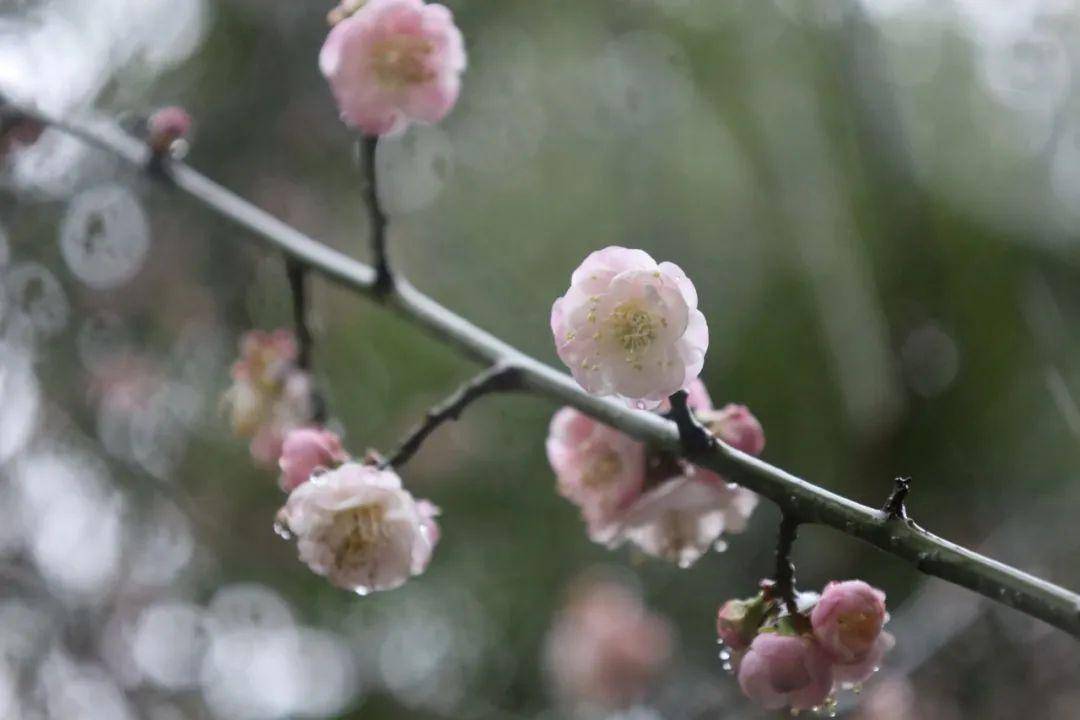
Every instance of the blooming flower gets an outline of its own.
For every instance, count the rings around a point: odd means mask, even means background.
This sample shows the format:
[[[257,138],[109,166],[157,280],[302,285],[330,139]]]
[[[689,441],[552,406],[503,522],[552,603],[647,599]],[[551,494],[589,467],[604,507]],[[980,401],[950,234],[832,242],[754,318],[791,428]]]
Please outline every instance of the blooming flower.
[[[598,529],[606,525],[640,496],[645,479],[645,449],[642,444],[572,408],[566,407],[558,411],[552,419],[546,446],[549,461],[556,474],[559,492],[580,507],[590,528]]]
[[[809,709],[822,705],[831,693],[833,685],[833,674],[829,658],[813,638],[806,636],[793,636],[770,632],[757,635],[739,663],[738,682],[744,693],[764,708],[771,710],[789,707],[793,710]]]
[[[670,656],[672,642],[670,626],[663,618],[648,612],[637,595],[621,585],[608,581],[593,582],[576,593],[557,618],[546,642],[546,663],[558,693],[569,702],[593,704],[608,708],[624,708],[641,699],[651,682],[662,672]]]
[[[814,634],[823,647],[836,662],[848,664],[864,660],[877,643],[883,627],[888,618],[884,593],[859,579],[842,582],[831,582],[825,588],[811,615],[811,620]]]
[[[721,534],[742,532],[758,501],[756,494],[730,483],[712,471],[689,464],[669,454],[648,451],[643,444],[571,408],[563,408],[553,417],[547,442],[548,458],[556,474],[559,492],[581,508],[592,541],[614,547],[630,540],[646,553],[689,567],[711,546],[722,547]],[[727,433],[726,439],[747,452],[761,452],[765,439],[757,420],[742,406],[728,406],[715,415],[720,419],[719,431]],[[713,412],[711,399],[701,379],[694,378],[688,385],[688,405],[703,417]],[[671,409],[665,399],[655,410]],[[744,429],[757,427],[756,434]]]
[[[308,480],[317,469],[330,469],[349,460],[349,455],[343,448],[338,435],[326,429],[314,427],[306,427],[292,430],[285,435],[279,460],[281,475],[279,483],[284,491],[289,492]]]
[[[712,545],[723,550],[722,533],[742,533],[758,501],[757,496],[750,491],[722,480],[716,474],[683,463],[683,475],[669,479],[645,493],[611,525],[594,537],[607,537],[607,543],[614,548],[628,539],[647,554],[674,562],[684,568],[694,564]]]
[[[271,466],[279,460],[285,434],[291,429],[308,424],[314,413],[310,376],[296,367],[298,349],[292,333],[286,330],[279,330],[269,333],[255,330],[245,334],[240,342],[241,355],[232,368],[233,385],[227,390],[223,398],[223,405],[228,409],[234,435],[251,438],[250,451],[254,459],[261,464]]]
[[[689,385],[701,372],[708,343],[708,331],[704,316],[697,308],[697,294],[693,284],[679,267],[669,262],[658,263],[644,251],[610,246],[590,254],[572,276],[570,289],[552,305],[551,325],[557,352],[580,385],[594,395],[617,395],[644,409],[658,406],[668,395]]]
[[[402,486],[400,479],[393,471],[348,461],[339,468],[320,474],[293,490],[279,514],[279,523],[297,537],[300,558],[316,573],[325,576],[335,585],[363,594],[400,587],[409,577],[423,573],[429,561],[439,534],[433,518],[438,511],[431,503],[420,504]]]
[[[370,0],[351,15],[340,20],[331,30],[320,52],[319,63],[321,71],[330,84],[344,121],[371,136],[402,132],[411,120],[433,124],[446,116],[456,102],[466,61],[463,39],[448,8],[438,4],[426,4],[421,0]]]

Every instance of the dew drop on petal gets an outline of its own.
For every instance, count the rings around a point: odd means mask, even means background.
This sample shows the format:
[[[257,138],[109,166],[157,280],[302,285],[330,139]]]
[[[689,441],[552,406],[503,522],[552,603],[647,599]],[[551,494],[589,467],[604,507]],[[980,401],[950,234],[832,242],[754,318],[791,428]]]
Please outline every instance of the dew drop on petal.
[[[107,185],[94,188],[81,193],[72,199],[61,227],[60,240],[63,257],[71,272],[89,287],[96,289],[108,289],[124,284],[137,274],[145,260],[149,246],[149,230],[144,212],[130,191],[118,185]]]

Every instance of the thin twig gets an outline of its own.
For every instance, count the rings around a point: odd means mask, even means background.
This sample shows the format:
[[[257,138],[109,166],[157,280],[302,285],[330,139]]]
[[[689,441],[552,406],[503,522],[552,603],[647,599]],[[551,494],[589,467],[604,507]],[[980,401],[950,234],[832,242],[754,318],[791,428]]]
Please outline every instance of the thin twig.
[[[457,419],[466,407],[481,397],[494,392],[504,392],[520,388],[520,377],[515,367],[508,365],[496,365],[484,371],[462,385],[442,402],[428,410],[423,421],[412,429],[394,453],[382,463],[382,467],[399,467],[407,462],[417,451],[429,435],[445,422]]]
[[[903,559],[924,572],[972,590],[1080,637],[1080,595],[938,537],[912,524],[889,522],[886,514],[812,484],[766,462],[717,441],[706,451],[686,453],[676,423],[654,414],[631,409],[618,402],[588,394],[570,376],[536,360],[432,300],[398,276],[389,292],[377,290],[375,270],[314,240],[229,191],[183,163],[173,161],[165,170],[174,187],[251,232],[255,239],[290,255],[330,280],[385,305],[465,355],[487,364],[508,363],[517,367],[522,389],[574,408],[658,449],[680,454],[768,498],[801,523],[827,525]],[[142,168],[146,147],[127,135],[105,134],[78,124],[57,121],[28,111],[32,115]]]
[[[785,512],[780,521],[777,544],[774,593],[783,603],[789,614],[793,617],[798,616],[798,607],[795,594],[795,568],[791,556],[794,544],[797,537],[798,520]]]
[[[311,366],[313,339],[307,320],[307,303],[306,268],[299,260],[286,257],[286,270],[291,292],[295,331],[299,345],[297,363],[300,369],[307,371]]]
[[[376,168],[376,153],[378,136],[364,137],[361,162],[364,199],[369,214],[370,239],[376,276],[374,288],[377,293],[386,293],[392,289],[394,281],[389,264],[386,248],[388,219],[379,201]]]

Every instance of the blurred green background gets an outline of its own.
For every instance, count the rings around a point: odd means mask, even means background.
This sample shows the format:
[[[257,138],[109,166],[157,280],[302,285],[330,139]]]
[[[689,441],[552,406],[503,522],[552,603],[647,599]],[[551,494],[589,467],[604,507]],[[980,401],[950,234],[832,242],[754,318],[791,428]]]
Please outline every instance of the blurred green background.
[[[713,337],[703,376],[716,402],[745,402],[767,430],[766,460],[863,503],[879,506],[897,475],[913,477],[910,511],[923,527],[1068,587],[1079,587],[1077,501],[1080,274],[1080,118],[1076,83],[1080,6],[1060,1],[601,0],[589,3],[449,0],[470,52],[460,103],[445,123],[381,143],[379,158],[395,267],[441,302],[545,362],[557,364],[547,323],[551,304],[587,252],[612,244],[637,247],[684,267],[696,284]],[[273,472],[257,469],[216,408],[238,335],[246,329],[289,325],[290,307],[282,259],[245,241],[239,230],[179,195],[91,153],[37,183],[45,162],[8,174],[0,202],[12,273],[26,261],[52,270],[70,309],[55,334],[20,331],[18,296],[4,313],[9,371],[27,357],[41,395],[39,423],[20,443],[9,415],[7,455],[0,453],[0,481],[17,488],[38,454],[95,458],[124,507],[109,583],[74,601],[37,547],[0,543],[11,581],[1,592],[37,611],[55,601],[54,628],[8,659],[25,717],[107,717],[99,700],[82,714],[57,714],[46,699],[58,652],[109,688],[130,717],[563,718],[542,669],[542,641],[570,581],[601,563],[640,587],[649,606],[674,622],[679,640],[673,663],[635,718],[759,718],[719,665],[713,625],[716,607],[770,573],[778,512],[763,502],[746,532],[687,571],[589,543],[574,507],[556,495],[542,445],[554,406],[536,397],[491,397],[439,431],[402,473],[411,490],[443,507],[443,538],[428,572],[397,591],[357,599],[314,577],[270,527],[281,500]],[[340,122],[316,63],[329,7],[307,0],[209,0],[151,27],[147,48],[173,21],[199,32],[184,55],[151,67],[136,52],[72,107],[126,124],[158,104],[180,103],[196,118],[189,163],[293,225],[352,255],[367,256],[356,139]],[[828,529],[806,528],[795,550],[799,581],[812,590],[832,579],[859,577],[887,591],[898,647],[854,704],[863,718],[1076,718],[1080,654],[1073,640]],[[348,659],[333,692],[298,685],[325,704],[263,706],[207,674],[205,660],[161,680],[144,651],[126,664],[113,636],[138,637],[143,609],[168,600],[202,608],[230,587],[248,588],[248,603],[288,603],[295,623],[327,631]],[[322,281],[313,282],[317,376],[350,449],[390,449],[423,412],[477,368],[399,318]],[[137,275],[121,286],[98,290],[74,277],[56,240],[72,197],[106,181],[132,189],[149,221],[150,246]],[[129,355],[119,374],[185,390],[117,431],[103,407],[100,372],[85,357],[94,322]],[[152,592],[123,585],[145,545],[139,531],[163,506],[182,509],[191,556]],[[24,85],[44,85],[78,64],[78,45],[59,47]],[[233,661],[256,697],[271,691],[262,647]],[[13,2],[5,24],[75,12],[70,4]],[[183,631],[167,621],[157,643],[178,644]],[[0,88],[20,67],[0,52]],[[83,536],[75,533],[61,556],[76,561]],[[315,678],[333,673],[313,658]]]

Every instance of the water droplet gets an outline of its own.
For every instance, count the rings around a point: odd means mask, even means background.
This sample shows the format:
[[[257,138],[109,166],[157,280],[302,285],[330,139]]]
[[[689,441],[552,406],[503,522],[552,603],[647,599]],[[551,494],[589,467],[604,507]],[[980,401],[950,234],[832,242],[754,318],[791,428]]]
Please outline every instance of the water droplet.
[[[453,165],[453,148],[445,131],[435,126],[418,126],[414,125],[402,136],[379,140],[376,153],[376,165],[379,176],[379,193],[380,201],[391,215],[418,211],[434,202],[440,194]]]
[[[730,652],[726,650],[725,650],[721,652],[719,656],[721,660],[726,661],[730,660],[731,656]]]
[[[69,312],[69,305],[60,283],[48,269],[37,263],[28,262],[14,266],[9,273],[6,280],[10,300],[14,309],[25,317],[36,332],[45,337],[54,335],[63,329],[67,323]]]
[[[61,227],[60,242],[64,260],[75,276],[93,289],[107,289],[123,284],[132,278],[143,265],[149,246],[148,224],[142,209],[130,191],[116,184],[89,189],[72,199]]]
[[[280,520],[274,522],[273,527],[275,533],[282,538],[286,540],[292,540],[292,534],[287,525],[287,524]]]

